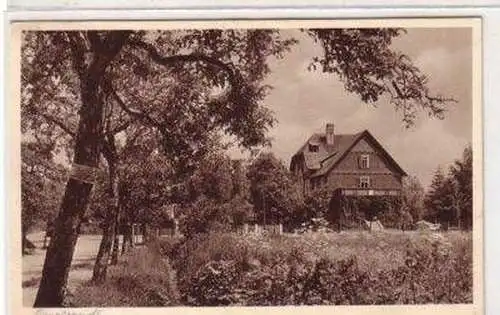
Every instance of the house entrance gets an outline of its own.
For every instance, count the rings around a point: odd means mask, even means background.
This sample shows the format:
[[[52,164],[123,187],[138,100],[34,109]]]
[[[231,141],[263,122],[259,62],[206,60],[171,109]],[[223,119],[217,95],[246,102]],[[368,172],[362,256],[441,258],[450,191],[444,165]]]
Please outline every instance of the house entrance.
[[[339,231],[343,229],[360,229],[366,227],[366,221],[372,221],[379,220],[383,226],[393,228],[398,226],[400,216],[402,201],[400,191],[394,190],[379,190],[357,189],[336,189],[332,195],[329,205],[329,213],[328,218],[331,224]]]

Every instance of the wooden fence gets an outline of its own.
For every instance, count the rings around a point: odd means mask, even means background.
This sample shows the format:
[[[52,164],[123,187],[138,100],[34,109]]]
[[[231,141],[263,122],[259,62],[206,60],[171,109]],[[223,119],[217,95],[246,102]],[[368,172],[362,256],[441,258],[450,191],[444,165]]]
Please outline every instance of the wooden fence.
[[[243,235],[248,234],[268,234],[279,235],[283,234],[283,224],[267,225],[249,224],[245,224],[238,227],[237,226],[236,232]]]

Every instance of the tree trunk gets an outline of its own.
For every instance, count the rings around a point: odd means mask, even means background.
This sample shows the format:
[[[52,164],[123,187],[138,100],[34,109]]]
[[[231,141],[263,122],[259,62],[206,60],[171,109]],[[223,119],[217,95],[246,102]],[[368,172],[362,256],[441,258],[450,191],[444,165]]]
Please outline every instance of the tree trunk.
[[[142,243],[145,244],[146,244],[148,236],[147,226],[146,223],[142,223],[141,225],[142,235]]]
[[[111,254],[111,250],[112,246],[115,227],[114,224],[114,220],[106,218],[105,226],[97,257],[94,266],[93,272],[92,281],[96,283],[102,283],[106,278],[107,272],[107,268]],[[109,216],[113,218],[112,214],[113,210],[109,209],[111,210]]]
[[[64,291],[78,235],[78,229],[86,210],[93,184],[71,177],[67,183],[60,211],[55,223],[55,233],[51,239],[45,260],[40,285],[34,307],[56,307],[62,304],[64,297]],[[98,159],[100,152],[100,142],[99,138],[102,127],[102,105],[98,98],[97,85],[94,80],[88,79],[82,85],[82,96],[83,106],[77,140],[76,138],[74,163],[95,168],[98,166]]]
[[[82,220],[92,188],[91,184],[81,182],[75,179],[71,178],[68,182],[59,215],[56,220],[55,225],[55,232],[53,237],[50,242],[46,255],[40,285],[34,306],[37,307],[57,307],[61,305],[64,298],[64,292],[71,263],[78,235],[78,228]]]
[[[116,151],[114,143],[114,137],[110,136],[109,140],[106,145],[109,146],[109,150],[102,150],[107,161],[109,170],[109,187],[110,199],[111,199],[109,211],[106,216],[106,220],[102,238],[94,267],[92,281],[98,283],[102,283],[106,278],[108,264],[111,254],[111,250],[116,228],[116,224],[115,220],[116,214],[119,210],[119,195],[118,184]]]
[[[122,255],[127,252],[129,251],[129,249],[133,247],[132,242],[133,244],[132,233],[132,227],[130,223],[126,223],[124,227],[123,236],[122,251]]]
[[[120,50],[130,34],[129,32],[110,32],[106,41],[96,32],[90,31],[85,34],[95,39],[93,45],[99,45],[99,47],[93,47],[92,59],[87,67],[84,53],[86,49],[85,44],[76,40],[72,42],[74,66],[80,78],[81,99],[82,105],[79,111],[80,119],[77,133],[75,139],[74,164],[84,166],[88,168],[97,168],[101,149],[103,122],[103,98],[101,86],[106,68]],[[55,222],[55,229],[46,254],[40,285],[33,307],[60,307],[63,303],[66,284],[78,235],[78,231],[86,210],[93,186],[92,181],[75,174],[67,182],[60,210]]]
[[[119,245],[119,236],[120,232],[122,229],[120,223],[119,210],[116,214],[114,219],[115,223],[115,229],[113,246],[111,258],[111,265],[115,265],[118,263]]]
[[[22,233],[22,256],[24,256],[26,252],[26,248],[27,240],[26,234],[23,228]]]
[[[462,207],[459,200],[458,202],[457,200],[456,211],[456,216],[457,226],[460,231],[462,227],[462,215],[461,211]]]

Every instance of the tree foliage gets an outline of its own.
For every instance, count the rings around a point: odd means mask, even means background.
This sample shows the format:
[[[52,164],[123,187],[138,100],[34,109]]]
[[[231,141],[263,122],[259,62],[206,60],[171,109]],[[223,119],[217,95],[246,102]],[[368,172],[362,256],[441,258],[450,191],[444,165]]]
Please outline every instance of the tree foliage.
[[[153,133],[146,129],[142,128],[128,131],[124,140],[124,144],[120,151],[121,155],[118,173],[119,183],[119,193],[121,213],[121,221],[125,222],[144,223],[151,224],[157,226],[166,220],[167,214],[163,212],[163,207],[169,200],[171,186],[174,184],[174,172],[170,160],[168,159],[158,151],[158,142]]]
[[[266,131],[274,122],[271,112],[260,104],[271,88],[261,82],[271,72],[268,61],[271,56],[284,58],[289,50],[298,43],[297,39],[283,36],[278,29],[209,30],[111,32],[24,32],[22,51],[22,130],[36,130],[37,134],[68,139],[67,135],[76,133],[79,117],[78,111],[81,101],[79,75],[88,62],[81,59],[81,55],[95,52],[105,46],[120,45],[119,52],[105,69],[106,80],[101,83],[104,96],[108,102],[108,111],[114,107],[117,119],[111,121],[108,131],[118,131],[132,119],[158,128],[162,131],[165,149],[195,151],[200,149],[207,130],[220,129],[240,137],[242,144],[249,146],[261,143],[267,139]],[[407,56],[392,49],[391,42],[405,31],[401,29],[374,29],[314,29],[304,30],[323,50],[323,54],[314,57],[309,68],[337,75],[345,84],[347,90],[360,96],[363,101],[373,104],[386,94],[397,109],[402,110],[404,121],[411,124],[419,108],[441,118],[449,98],[432,95],[427,86],[427,77],[416,68]],[[177,97],[180,101],[164,101]]]
[[[22,253],[25,254],[26,250],[26,243],[28,245],[27,234],[37,227],[42,229],[51,223],[51,218],[56,214],[63,188],[64,177],[66,173],[64,167],[52,161],[51,147],[41,143],[24,141],[21,145],[21,156],[22,160],[21,171],[21,223],[22,245]]]
[[[280,223],[288,224],[290,219],[293,217],[301,204],[301,196],[299,188],[295,184],[292,176],[282,162],[275,157],[272,153],[266,153],[260,155],[249,167],[247,175],[250,182],[250,195],[251,201],[255,208],[256,216],[259,223],[271,223],[275,224]]]
[[[464,150],[461,159],[457,159],[450,169],[450,174],[453,186],[453,202],[455,210],[456,218],[460,227],[468,229],[472,229],[473,219],[473,155],[472,146],[468,145]]]
[[[199,162],[198,167],[184,185],[184,197],[181,202],[183,208],[180,214],[181,220],[181,230],[188,236],[213,230],[230,230],[253,220],[254,216],[253,206],[249,202],[248,197],[249,195],[247,181],[244,177],[246,172],[241,162],[232,160],[221,151],[215,151]]]
[[[324,218],[329,218],[329,207],[330,201],[332,197],[332,192],[330,189],[323,187],[319,187],[321,188],[310,191],[303,199],[303,204],[297,206],[297,211],[294,217],[294,225],[296,226],[303,223],[311,223],[311,219]]]
[[[473,180],[472,155],[472,148],[469,144],[464,150],[461,159],[456,159],[446,175],[439,167],[434,177],[430,189],[427,194],[425,200],[425,204],[427,211],[427,218],[435,221],[439,221],[447,226],[451,225],[467,229],[472,228],[473,218],[473,188],[472,184]]]
[[[449,221],[451,210],[452,204],[451,197],[450,182],[440,166],[436,171],[432,180],[431,186],[426,196],[425,205],[427,210],[426,219],[433,222],[438,222]]]
[[[413,222],[416,222],[422,220],[425,213],[424,203],[425,193],[424,189],[417,177],[413,176],[408,176],[403,179],[403,188],[402,193],[403,211],[407,211],[411,216]]]
[[[406,30],[398,28],[368,28],[364,29],[311,29],[306,32],[323,47],[324,55],[315,57],[310,66],[311,70],[319,68],[324,72],[336,74],[344,84],[347,91],[358,94],[365,103],[374,103],[384,96],[394,105],[395,109],[403,113],[403,121],[407,127],[412,125],[419,110],[423,109],[431,116],[443,118],[447,103],[453,101],[453,99],[438,95],[433,95],[427,86],[428,76],[424,74],[416,67],[408,56],[398,51],[394,50],[391,46],[393,39],[401,35]]]
[[[200,162],[195,172],[190,178],[188,182],[191,200],[197,199],[202,195],[217,202],[221,203],[229,201],[232,197],[233,192],[232,163],[230,158],[220,152],[208,155],[202,160]]]
[[[63,166],[53,162],[50,148],[43,147],[35,142],[23,142],[21,146],[21,155],[22,159],[21,174],[21,195],[22,205],[21,218],[23,235],[31,230],[35,225],[45,223],[49,216],[54,215],[57,211],[58,205],[62,191],[64,178],[66,171]]]

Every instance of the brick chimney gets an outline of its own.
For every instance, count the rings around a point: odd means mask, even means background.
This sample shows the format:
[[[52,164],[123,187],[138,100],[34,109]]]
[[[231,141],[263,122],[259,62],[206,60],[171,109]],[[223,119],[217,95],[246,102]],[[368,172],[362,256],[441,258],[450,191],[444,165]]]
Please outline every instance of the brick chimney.
[[[335,134],[334,129],[334,124],[332,123],[327,123],[326,126],[326,133],[325,131],[326,139],[326,144],[329,146],[333,146],[334,144],[334,138]]]

